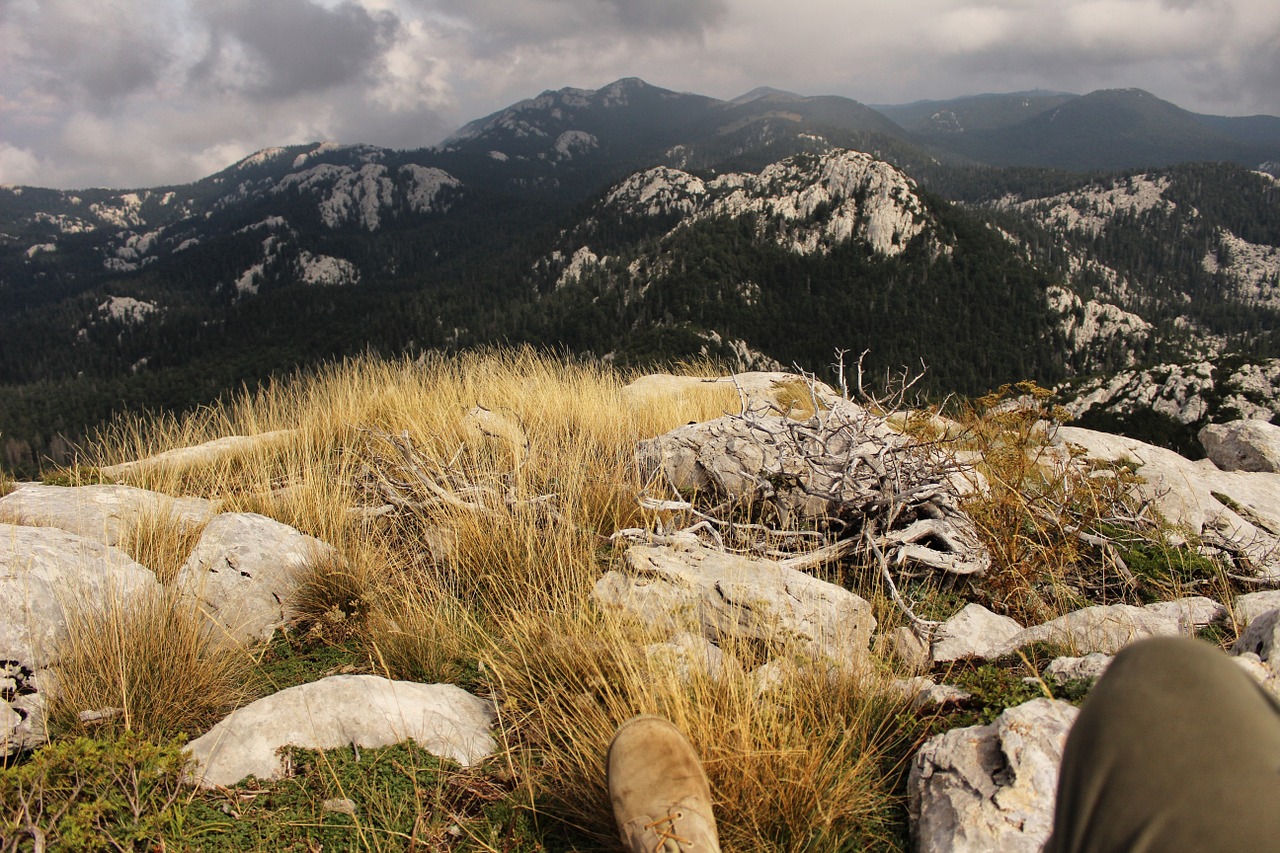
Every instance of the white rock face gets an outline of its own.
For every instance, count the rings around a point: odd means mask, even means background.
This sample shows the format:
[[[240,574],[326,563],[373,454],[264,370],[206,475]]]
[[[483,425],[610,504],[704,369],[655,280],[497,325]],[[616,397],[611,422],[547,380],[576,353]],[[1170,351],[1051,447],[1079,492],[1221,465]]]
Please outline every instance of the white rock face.
[[[1228,471],[1280,472],[1280,426],[1259,420],[1239,420],[1224,424],[1209,424],[1199,431],[1198,437],[1208,456],[1219,468]]]
[[[184,593],[198,599],[202,610],[236,642],[249,643],[269,640],[274,630],[286,621],[289,600],[298,583],[298,573],[312,562],[337,559],[336,550],[330,545],[267,517],[251,513],[227,513],[218,516],[208,524],[192,553],[178,573],[177,584]]]
[[[140,517],[168,518],[181,527],[193,528],[211,519],[215,513],[215,505],[204,499],[187,497],[175,498],[159,493],[124,485],[93,485],[77,487],[65,487],[23,483],[14,492],[0,499],[0,522],[58,528],[111,545],[119,544]]]
[[[493,753],[497,746],[489,730],[495,715],[492,704],[453,685],[393,681],[373,675],[334,676],[283,690],[236,711],[188,745],[196,764],[191,780],[203,786],[233,785],[253,774],[261,779],[281,778],[283,771],[277,751],[287,745],[322,750],[354,745],[373,749],[412,739],[434,754],[468,767]]]
[[[846,589],[769,561],[755,560],[698,547],[678,550],[666,547],[632,546],[626,553],[627,572],[610,571],[596,583],[592,597],[602,609],[622,612],[651,626],[666,627],[673,632],[693,631],[714,642],[734,637],[786,643],[805,655],[859,668],[866,658],[869,639],[875,624],[869,603]]]
[[[988,658],[1022,630],[1023,626],[1011,618],[999,615],[976,603],[970,603],[940,626],[934,638],[931,653],[933,663],[948,662],[970,658]]]
[[[1154,210],[1173,210],[1177,206],[1162,195],[1170,186],[1170,180],[1163,176],[1135,175],[1115,180],[1108,184],[1100,184],[1052,197],[1022,201],[1013,198],[1004,200],[1001,205],[1030,215],[1044,225],[1054,229],[1075,231],[1092,236],[1100,234],[1120,216],[1141,214]]]
[[[316,196],[322,221],[331,229],[354,222],[371,232],[379,228],[385,215],[401,206],[415,213],[440,209],[443,203],[441,195],[445,189],[460,187],[462,183],[443,170],[411,164],[404,166],[395,175],[383,164],[367,163],[358,169],[330,164],[322,164],[284,176],[272,191],[277,193],[295,189]]]
[[[1037,699],[1003,712],[991,725],[952,730],[931,738],[913,759],[908,786],[910,818],[919,853],[1037,853],[1051,832],[1058,774],[1067,735],[1079,711],[1068,703],[1046,699]]]
[[[1191,634],[1200,629],[1227,618],[1227,608],[1215,601],[1204,596],[1190,596],[1170,601],[1158,602],[1144,605],[1143,609],[1161,616],[1178,620],[1180,633]]]
[[[1273,673],[1280,674],[1280,609],[1269,611],[1254,619],[1236,641],[1231,650],[1233,655],[1254,654],[1271,669]]]
[[[1220,227],[1215,233],[1216,246],[1210,249],[1203,258],[1202,265],[1207,272],[1222,275],[1234,288],[1236,298],[1269,307],[1280,307],[1280,255],[1280,247],[1251,243]]]
[[[1126,366],[1134,364],[1151,333],[1152,325],[1139,316],[1123,310],[1117,306],[1092,300],[1082,301],[1078,295],[1061,287],[1051,287],[1046,291],[1050,307],[1061,316],[1060,322],[1071,354],[1078,355],[1119,347],[1123,349]]]
[[[299,277],[307,284],[326,286],[341,286],[358,284],[360,280],[359,272],[353,263],[344,259],[323,255],[315,255],[304,250],[299,254]]]
[[[723,651],[701,635],[681,631],[666,642],[653,644],[646,647],[646,657],[651,665],[670,668],[682,682],[688,682],[699,676],[717,680],[725,673],[726,657]]]
[[[910,710],[919,710],[929,708],[935,708],[968,700],[973,694],[951,685],[937,683],[925,676],[916,676],[906,679],[897,679],[890,683],[890,689],[909,701]]]
[[[753,214],[777,225],[776,242],[798,254],[824,253],[837,244],[856,238],[864,240],[878,253],[890,256],[900,254],[912,239],[926,230],[930,220],[912,180],[890,165],[862,152],[834,151],[822,156],[790,158],[771,165],[758,174],[725,174],[708,183],[679,170],[661,166],[633,176],[611,191],[604,205],[620,208],[634,215],[682,214],[687,220]]]

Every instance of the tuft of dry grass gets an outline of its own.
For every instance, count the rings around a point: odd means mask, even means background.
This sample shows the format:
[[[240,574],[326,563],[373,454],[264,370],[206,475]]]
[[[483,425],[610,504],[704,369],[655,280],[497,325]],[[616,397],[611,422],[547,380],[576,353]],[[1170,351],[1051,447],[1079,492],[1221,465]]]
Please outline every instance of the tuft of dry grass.
[[[215,641],[196,604],[167,590],[109,602],[69,602],[66,606],[68,638],[57,651],[57,690],[52,694],[50,716],[55,731],[101,734],[119,730],[135,732],[157,741],[177,734],[203,731],[245,701],[247,679],[252,662],[244,650]],[[99,712],[99,719],[81,720],[84,711]]]
[[[157,512],[144,512],[134,520],[124,532],[117,546],[124,551],[136,562],[152,571],[160,583],[167,586],[173,583],[181,567],[194,549],[206,525],[186,522],[167,512],[161,507]]]

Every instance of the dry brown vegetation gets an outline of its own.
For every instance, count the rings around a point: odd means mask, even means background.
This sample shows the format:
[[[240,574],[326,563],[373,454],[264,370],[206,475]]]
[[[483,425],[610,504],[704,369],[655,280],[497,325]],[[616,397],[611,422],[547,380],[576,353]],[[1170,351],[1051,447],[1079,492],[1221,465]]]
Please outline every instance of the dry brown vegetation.
[[[106,430],[92,449],[104,466],[232,435],[274,434],[269,442],[194,463],[169,463],[137,468],[122,479],[163,493],[214,498],[222,509],[261,512],[335,545],[342,559],[314,562],[303,576],[292,609],[305,633],[333,643],[357,643],[372,667],[389,677],[460,683],[496,700],[502,752],[485,770],[537,819],[568,826],[577,845],[615,843],[602,775],[605,749],[617,725],[636,713],[663,713],[683,729],[707,760],[727,851],[901,849],[904,841],[900,783],[904,758],[927,726],[885,693],[893,663],[881,660],[857,677],[799,668],[762,694],[746,673],[760,661],[760,645],[727,645],[732,664],[721,678],[681,673],[672,661],[645,653],[662,636],[592,607],[591,586],[621,558],[607,537],[617,529],[655,525],[656,513],[641,510],[636,497],[656,484],[641,482],[633,459],[636,441],[741,408],[733,386],[705,384],[628,405],[621,392],[627,378],[603,368],[519,350],[388,362],[370,358],[345,362],[180,418],[123,420]],[[962,423],[961,446],[979,452],[991,493],[969,505],[996,559],[979,593],[996,607],[1025,618],[1055,616],[1113,580],[1118,570],[1110,552],[1088,553],[1080,538],[1123,507],[1123,473],[1077,482],[1036,455],[1043,443],[1042,408],[1000,410],[1003,395],[979,402]],[[62,725],[76,729],[78,708],[122,708],[110,724],[147,733],[194,732],[218,712],[245,701],[243,666],[250,656],[220,647],[169,594],[132,611],[112,607],[103,618],[79,611],[63,667]],[[192,534],[149,518],[126,541],[131,553],[168,582],[190,547]],[[868,567],[840,564],[816,569],[870,599],[884,628],[902,619]],[[911,590],[920,612],[943,618],[962,603],[954,586],[923,584]],[[478,429],[467,413],[478,406],[496,418]],[[790,402],[803,409],[813,398],[797,386]],[[909,421],[936,441],[935,420]]]

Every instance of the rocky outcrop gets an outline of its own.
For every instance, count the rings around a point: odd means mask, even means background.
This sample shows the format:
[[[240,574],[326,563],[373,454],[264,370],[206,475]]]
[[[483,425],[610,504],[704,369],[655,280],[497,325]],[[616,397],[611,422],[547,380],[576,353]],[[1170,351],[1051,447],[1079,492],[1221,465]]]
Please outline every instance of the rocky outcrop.
[[[1065,453],[1067,444],[1082,447],[1088,460],[1130,465],[1142,481],[1137,488],[1143,497],[1150,500],[1166,519],[1232,556],[1239,564],[1235,570],[1265,579],[1280,579],[1280,474],[1257,472],[1221,471],[1210,463],[1194,463],[1174,452],[1132,439],[1077,427],[1060,427],[1055,438]]]
[[[234,784],[252,775],[262,779],[280,778],[285,773],[279,749],[288,745],[319,750],[356,746],[370,748],[390,745],[412,739],[434,754],[468,767],[495,752],[496,743],[490,731],[495,715],[493,705],[453,685],[393,681],[373,675],[340,675],[286,689],[235,711],[189,745],[194,764],[192,780],[205,787]]]
[[[909,809],[914,836],[920,853],[988,853],[994,851],[1037,853],[1051,832],[1058,773],[1067,734],[1078,713],[1076,708],[1068,703],[1047,699],[1037,699],[1004,711],[991,725],[950,730],[927,741],[913,759],[908,783]]]
[[[1224,471],[1280,472],[1280,427],[1262,420],[1238,420],[1223,424],[1211,424],[1201,429],[1198,437],[1209,459]]]
[[[288,602],[298,583],[299,573],[310,564],[338,559],[336,550],[330,545],[265,516],[249,513],[226,513],[218,516],[206,527],[193,551],[178,573],[177,584],[184,593],[198,599],[202,610],[232,639],[244,643],[268,640],[275,629],[286,622]]]
[[[677,550],[669,547],[632,546],[626,553],[626,571],[609,571],[595,585],[593,597],[602,609],[620,612],[651,627],[664,627],[673,632],[692,631],[714,642],[737,638],[759,640],[842,665],[858,667],[864,663],[875,622],[868,602],[845,589],[770,561],[750,559],[697,546]]]
[[[120,544],[142,518],[167,519],[181,527],[195,528],[208,521],[216,512],[215,504],[204,499],[188,497],[176,498],[156,492],[123,485],[93,485],[74,487],[32,484],[20,484],[12,493],[0,499],[0,521],[12,524],[59,528],[110,545]]]

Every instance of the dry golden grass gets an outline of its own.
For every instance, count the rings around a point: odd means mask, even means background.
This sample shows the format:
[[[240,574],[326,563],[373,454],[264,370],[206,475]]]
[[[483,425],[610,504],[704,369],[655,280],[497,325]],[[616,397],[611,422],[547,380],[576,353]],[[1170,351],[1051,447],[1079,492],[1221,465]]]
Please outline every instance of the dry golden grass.
[[[126,481],[170,494],[194,494],[220,500],[222,509],[262,512],[336,545],[346,562],[314,566],[291,605],[300,617],[358,630],[373,661],[391,677],[458,681],[490,693],[500,704],[505,766],[521,781],[529,807],[611,844],[614,835],[603,787],[603,755],[616,725],[638,712],[663,713],[685,730],[704,755],[713,782],[726,850],[894,849],[891,804],[904,731],[891,723],[901,704],[886,699],[878,679],[792,674],[763,699],[755,695],[747,664],[759,662],[759,648],[732,649],[741,663],[717,682],[702,674],[683,681],[673,664],[651,661],[643,650],[656,634],[602,615],[589,602],[593,583],[619,558],[606,539],[616,529],[653,523],[636,505],[643,487],[633,461],[635,441],[740,409],[733,385],[699,385],[628,406],[621,391],[626,379],[607,369],[517,350],[388,362],[369,358],[344,362],[182,418],[121,421],[102,434],[94,449],[102,464],[139,458],[225,436],[289,431],[275,440],[194,465],[157,465],[131,472]],[[74,633],[84,649],[67,671],[86,685],[68,707],[118,704],[151,690],[95,661],[119,660],[131,637],[175,625],[174,637],[188,637],[176,611],[155,608],[102,626],[81,617]],[[527,436],[525,443],[469,427],[466,412],[479,405]],[[388,483],[408,510],[383,517],[356,517],[347,508],[382,503]],[[412,472],[415,466],[436,478],[450,496],[444,500]],[[140,707],[130,711],[130,725],[165,726]],[[396,452],[394,440],[413,450],[411,457]]]
[[[123,729],[157,740],[180,733],[198,734],[247,700],[246,685],[253,660],[241,649],[217,642],[205,618],[194,604],[167,590],[122,601],[68,602],[65,606],[69,639],[60,646],[57,665],[58,689],[52,698],[50,716],[55,731],[103,733]],[[106,719],[83,723],[79,716],[82,711],[106,712]]]

